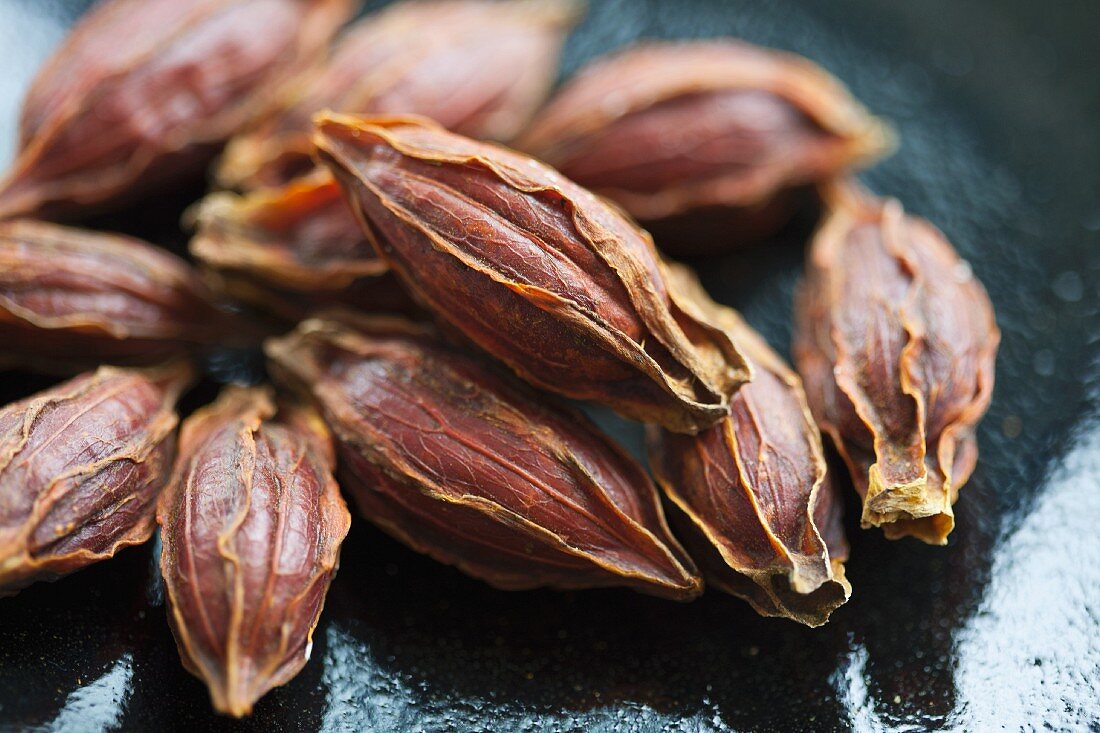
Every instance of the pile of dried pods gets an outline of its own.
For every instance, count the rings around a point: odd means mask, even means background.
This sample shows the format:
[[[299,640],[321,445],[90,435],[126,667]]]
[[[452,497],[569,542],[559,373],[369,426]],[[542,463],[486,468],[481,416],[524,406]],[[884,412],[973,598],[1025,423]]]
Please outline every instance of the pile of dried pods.
[[[690,601],[708,584],[748,601],[760,613],[818,626],[850,596],[838,489],[847,480],[827,474],[820,429],[840,451],[863,503],[861,525],[942,545],[955,524],[952,506],[976,463],[975,427],[989,404],[999,335],[988,296],[939,230],[853,184],[849,171],[888,152],[893,135],[828,74],[804,59],[731,40],[646,44],[595,62],[547,101],[565,35],[582,14],[574,0],[415,0],[397,4],[337,31],[356,11],[350,0],[105,0],[91,10],[40,73],[24,103],[18,157],[0,188],[0,355],[3,366],[90,371],[0,410],[0,594],[63,575],[149,539],[159,523],[170,620],[184,665],[207,683],[216,710],[238,716],[302,668],[350,519],[333,472],[364,516],[406,545],[502,589],[625,587],[670,599]],[[711,301],[689,269],[665,260],[637,222],[720,221],[698,249],[728,250],[775,233],[810,198],[824,209],[796,301],[795,373],[735,311]],[[204,170],[221,186],[185,215],[199,268],[141,240],[44,223],[119,207]],[[190,357],[226,341],[259,344],[265,332],[248,311],[297,327],[263,343],[275,388],[232,386],[177,427],[176,401],[197,376]],[[649,459],[656,479],[577,411],[548,393],[597,402],[649,425]]]

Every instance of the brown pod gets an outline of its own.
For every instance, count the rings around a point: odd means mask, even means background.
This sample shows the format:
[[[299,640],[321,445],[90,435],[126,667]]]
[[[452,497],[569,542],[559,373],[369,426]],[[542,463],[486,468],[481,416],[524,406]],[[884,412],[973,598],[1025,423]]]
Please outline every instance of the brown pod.
[[[991,304],[982,286],[939,231],[923,220],[905,215],[897,200],[880,200],[853,187],[837,184],[824,194],[830,210],[811,244],[805,278],[796,297],[795,358],[818,424],[830,435],[848,465],[863,501],[862,526],[880,526],[890,539],[911,535],[931,544],[945,544],[954,524],[953,503],[975,466],[978,452],[973,430],[988,407],[993,387],[995,357],[1000,337]]]
[[[196,231],[189,248],[194,257],[220,275],[219,282],[234,296],[291,319],[319,306],[342,304],[367,309],[410,311],[415,307],[389,274],[389,266],[378,257],[330,173],[321,169],[278,188],[263,189],[242,195],[225,192],[209,194],[184,217],[194,223]]]
[[[251,712],[254,703],[269,690],[290,681],[305,665],[328,588],[337,567],[339,550],[351,520],[333,475],[332,441],[316,413],[302,406],[280,406],[278,413],[267,388],[226,387],[217,401],[184,421],[174,475],[156,510],[163,546],[160,563],[167,593],[169,618],[184,666],[207,684],[215,709],[238,718]]]
[[[761,228],[752,221],[756,215],[767,219],[763,231],[774,230],[778,214],[772,201],[796,201],[783,193],[876,159],[892,147],[892,134],[883,123],[870,116],[841,83],[805,58],[728,39],[707,41],[646,43],[594,63],[565,85],[514,144],[554,166],[567,177],[619,203],[639,220],[649,221],[715,207],[736,209],[738,229],[721,233],[714,248],[727,248]]]
[[[674,516],[688,547],[699,562],[709,585],[747,600],[762,615],[788,618],[810,626],[824,625],[833,610],[847,601],[851,592],[843,567],[849,548],[841,525],[841,501],[826,471],[820,435],[809,409],[799,378],[749,325],[735,311],[712,302],[687,268],[675,266],[673,272],[695,304],[730,333],[744,351],[753,369],[753,379],[731,397],[731,415],[715,426],[694,436],[675,434],[651,425],[648,429],[650,463],[660,485],[679,511]]]
[[[266,348],[275,377],[312,396],[336,437],[344,485],[367,518],[410,547],[501,589],[623,587],[677,600],[690,600],[702,590],[694,565],[668,530],[655,487],[642,468],[577,412],[545,402],[530,389],[479,359],[442,344],[427,329],[397,319],[333,317],[307,320],[288,336],[269,341]]]
[[[516,135],[546,96],[557,73],[560,50],[564,37],[580,16],[581,4],[575,0],[423,0],[399,3],[367,17],[347,30],[327,60],[284,85],[279,94],[277,111],[255,129],[236,137],[227,147],[216,173],[222,186],[244,188],[278,185],[312,167],[312,115],[327,108],[349,113],[392,114],[420,114],[436,120],[448,128],[475,138],[507,140]]]
[[[163,250],[136,239],[27,220],[0,222],[0,342],[4,347],[0,362],[46,367],[113,361],[153,362],[184,351],[188,347],[217,340],[226,330],[225,315],[215,306],[211,293],[187,263]]]
[[[0,183],[0,218],[25,215],[71,217],[112,208],[147,195],[151,189],[199,173],[220,144],[270,108],[275,86],[296,73],[319,52],[353,10],[351,0],[105,0],[87,13],[38,74],[23,104],[19,153],[6,180]]]
[[[181,362],[149,371],[103,367],[0,409],[0,596],[11,595],[32,582],[54,579],[115,555],[120,549],[147,541],[153,533],[156,497],[168,478],[175,448],[176,400],[194,376],[189,366]]]
[[[422,306],[535,385],[573,398],[599,401],[632,418],[659,423],[672,430],[691,432],[710,426],[728,414],[729,396],[749,374],[742,357],[723,331],[687,313],[666,281],[664,267],[648,235],[620,212],[539,162],[503,147],[466,139],[421,118],[362,118],[322,114],[316,137],[320,159],[334,172],[379,253]]]

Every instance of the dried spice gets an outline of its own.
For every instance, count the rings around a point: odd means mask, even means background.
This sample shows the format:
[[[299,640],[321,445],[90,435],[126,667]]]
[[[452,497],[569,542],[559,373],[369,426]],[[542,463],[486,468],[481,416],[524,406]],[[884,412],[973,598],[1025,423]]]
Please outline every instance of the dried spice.
[[[0,596],[10,595],[34,581],[51,580],[112,556],[122,548],[146,542],[153,534],[156,497],[168,477],[175,446],[176,400],[193,376],[189,367],[182,363],[147,371],[103,367],[0,409]]]
[[[222,191],[205,197],[187,216],[198,228],[189,248],[194,257],[219,273],[219,283],[234,296],[294,320],[319,306],[341,304],[369,309],[412,311],[412,303],[388,273],[388,265],[379,259],[329,172],[318,170],[278,188],[262,189],[243,196]]]
[[[747,368],[736,348],[722,331],[688,314],[680,306],[678,294],[667,284],[663,266],[648,235],[614,208],[533,159],[498,146],[471,141],[420,118],[363,118],[321,115],[316,136],[320,159],[333,171],[359,215],[374,246],[421,305],[535,385],[572,397],[606,403],[628,417],[659,423],[672,430],[693,432],[713,424],[728,414],[729,396],[747,377]]]
[[[21,136],[18,156],[6,181],[0,184],[0,218],[25,215],[70,217],[113,207],[147,194],[153,187],[199,173],[220,144],[270,108],[275,87],[301,70],[323,47],[353,10],[351,0],[108,0],[88,13],[40,72],[26,98],[20,124]]]
[[[769,232],[791,215],[795,199],[788,192],[877,158],[892,146],[892,133],[861,106],[838,81],[804,58],[728,39],[687,43],[649,43],[595,62],[569,82],[537,116],[515,145],[556,167],[565,176],[609,198],[645,222],[712,207],[737,209],[736,229],[724,232],[715,246],[728,247],[742,237]]]
[[[225,334],[225,316],[214,304],[210,292],[186,263],[159,248],[135,239],[26,220],[0,222],[0,342],[5,346],[0,361],[45,366],[121,360],[149,362],[180,352],[190,345],[212,341]]]
[[[730,417],[695,436],[679,435],[650,425],[648,436],[651,465],[661,487],[679,511],[673,515],[693,556],[698,560],[709,585],[745,599],[762,615],[790,618],[810,626],[824,625],[833,610],[847,601],[851,591],[842,566],[849,553],[841,522],[841,500],[827,474],[820,435],[810,412],[799,378],[735,311],[713,303],[687,269],[679,266],[672,271],[695,304],[723,327],[742,348],[753,369],[753,379],[732,396]]]
[[[854,188],[836,185],[825,193],[831,211],[814,238],[808,258],[806,276],[796,299],[795,357],[817,422],[832,438],[847,463],[863,502],[862,525],[881,527],[889,539],[910,535],[932,544],[945,544],[954,524],[953,503],[977,463],[976,425],[987,409],[993,389],[995,356],[1000,336],[987,293],[939,231],[925,221],[905,215],[898,201],[877,199]]]
[[[521,0],[515,3],[492,0],[430,0],[398,3],[364,19],[347,31],[327,62],[302,74],[280,89],[278,111],[252,131],[238,136],[228,145],[216,175],[223,186],[250,188],[277,185],[312,167],[310,137],[313,114],[325,109],[372,114],[415,113],[435,119],[446,127],[474,138],[508,140],[519,131],[548,93],[557,71],[559,54],[564,37],[579,16],[580,4],[574,0]]]
[[[295,332],[266,344],[275,376],[312,396],[336,437],[344,484],[365,516],[405,544],[502,589],[626,586],[647,593],[683,601],[698,595],[702,586],[691,561],[669,532],[654,485],[642,468],[577,412],[542,401],[533,391],[482,361],[440,343],[424,328],[394,319],[361,318],[354,325],[345,319],[307,319]]]
[[[308,660],[313,632],[338,562],[339,547],[349,528],[350,516],[332,474],[333,458],[330,436],[315,412],[302,406],[275,407],[268,389],[228,387],[215,403],[187,418],[181,431],[179,455],[171,485],[162,496],[156,512],[163,543],[161,564],[169,605],[169,617],[184,666],[207,684],[216,710],[238,717],[248,714],[261,695],[293,678]]]

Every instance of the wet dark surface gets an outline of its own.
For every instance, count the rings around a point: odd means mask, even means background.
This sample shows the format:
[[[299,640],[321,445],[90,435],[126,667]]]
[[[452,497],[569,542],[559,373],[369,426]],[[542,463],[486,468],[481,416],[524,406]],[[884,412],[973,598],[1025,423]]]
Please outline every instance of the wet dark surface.
[[[590,16],[568,44],[567,73],[595,54],[641,36],[697,36],[727,33],[805,53],[844,79],[872,110],[894,120],[904,142],[896,155],[863,178],[875,191],[892,194],[942,227],[990,290],[1003,332],[994,402],[980,430],[981,460],[957,507],[959,526],[946,549],[885,540],[851,522],[853,598],[819,631],[759,618],[742,602],[712,593],[692,605],[676,605],[623,592],[500,593],[405,550],[361,521],[354,525],[318,631],[312,659],[299,677],[260,702],[252,719],[239,723],[212,716],[202,685],[182,670],[167,626],[151,546],[124,552],[113,561],[0,601],[0,731],[214,730],[601,731],[1037,729],[1100,730],[1100,311],[1100,52],[1093,36],[1100,25],[1100,6],[1090,0],[1035,4],[1021,0],[889,2],[591,0]],[[791,291],[801,266],[798,228],[779,241],[730,257],[696,261],[716,298],[740,307],[773,344],[787,351]],[[0,160],[9,160],[21,89],[84,2],[0,0]],[[173,221],[198,188],[106,222],[178,247]],[[43,378],[0,374],[0,398],[11,399],[51,383]],[[217,379],[251,371],[231,354],[210,362]],[[636,449],[638,429],[601,415],[622,440]],[[216,392],[212,380],[187,401],[193,406]]]

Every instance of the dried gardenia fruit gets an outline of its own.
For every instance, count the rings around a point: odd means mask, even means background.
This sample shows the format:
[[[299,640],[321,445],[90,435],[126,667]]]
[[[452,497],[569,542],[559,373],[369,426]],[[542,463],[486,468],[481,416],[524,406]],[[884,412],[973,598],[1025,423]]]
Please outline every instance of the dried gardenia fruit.
[[[808,258],[806,276],[796,299],[795,357],[814,415],[845,458],[863,502],[862,525],[882,527],[888,539],[911,535],[931,544],[945,544],[954,524],[952,504],[977,463],[976,425],[987,409],[993,389],[995,356],[1000,336],[987,293],[940,232],[922,219],[906,216],[897,200],[879,200],[858,189],[836,186],[826,192],[829,214],[814,238]]]
[[[661,487],[679,510],[674,517],[693,556],[699,561],[708,584],[747,600],[761,615],[789,618],[813,627],[824,624],[833,610],[847,601],[851,591],[842,566],[849,553],[841,522],[841,501],[827,475],[820,435],[809,409],[799,378],[736,312],[712,302],[691,273],[679,265],[671,270],[685,293],[739,344],[753,368],[753,380],[740,388],[731,400],[731,415],[717,425],[692,437],[648,427],[650,463]]]
[[[336,438],[344,484],[366,517],[409,546],[502,589],[626,586],[650,594],[685,601],[698,595],[702,585],[690,560],[668,530],[655,487],[642,468],[577,412],[548,404],[522,384],[477,359],[442,344],[425,329],[400,320],[370,317],[351,325],[346,317],[306,320],[292,334],[268,342],[267,351],[276,376],[313,397]]]
[[[7,180],[0,184],[0,218],[23,215],[72,216],[114,207],[147,194],[151,188],[200,172],[219,144],[271,108],[273,88],[295,74],[318,53],[353,10],[350,0],[107,0],[86,15],[38,75],[24,102],[19,153]]]
[[[26,220],[0,222],[0,342],[3,346],[0,361],[43,366],[120,360],[150,362],[181,352],[190,345],[212,341],[224,332],[224,316],[213,303],[212,296],[195,272],[183,261],[165,251],[136,239]]]
[[[740,354],[722,331],[684,312],[648,235],[614,208],[537,161],[502,147],[466,139],[421,118],[360,118],[322,114],[316,137],[320,159],[333,171],[364,222],[368,238],[421,305],[534,384],[571,397],[603,402],[629,417],[659,423],[675,431],[693,432],[713,424],[728,414],[729,397],[749,374]]]
[[[554,166],[567,177],[615,201],[644,222],[709,207],[731,207],[738,210],[737,226],[747,234],[761,226],[754,219],[766,219],[765,231],[789,217],[796,202],[792,189],[829,178],[846,169],[869,162],[890,148],[892,135],[883,123],[870,116],[837,80],[802,57],[728,39],[685,43],[648,43],[596,62],[564,86],[517,141],[515,145]],[[717,240],[724,246],[734,243],[743,232],[734,229]]]
[[[34,581],[54,579],[110,557],[124,547],[146,542],[153,534],[156,497],[168,478],[175,447],[176,400],[192,379],[192,371],[185,363],[155,369],[138,370],[103,367],[0,409],[0,596],[10,595]]]
[[[220,274],[222,284],[235,296],[292,318],[316,306],[340,303],[369,309],[410,310],[409,300],[388,275],[388,265],[379,259],[329,172],[320,170],[275,189],[262,189],[242,196],[222,191],[205,197],[190,213],[198,229],[189,247],[193,256]]]
[[[579,17],[580,4],[574,0],[521,0],[512,3],[495,0],[424,0],[396,4],[359,22],[344,35],[328,60],[284,85],[279,93],[279,110],[255,130],[235,138],[227,147],[217,174],[223,186],[251,188],[278,185],[311,167],[312,115],[326,108],[348,113],[395,114],[423,114],[458,132],[475,138],[507,140],[516,135],[546,96],[557,72],[559,53],[565,35]]]
[[[350,516],[332,474],[334,460],[331,439],[316,413],[302,406],[280,406],[278,414],[268,389],[227,387],[217,401],[186,420],[181,431],[179,455],[172,482],[162,496],[157,511],[163,545],[160,565],[167,592],[170,620],[184,666],[207,684],[216,710],[238,717],[248,714],[261,695],[293,678],[307,661],[324,599],[338,563],[339,548],[349,528]]]

